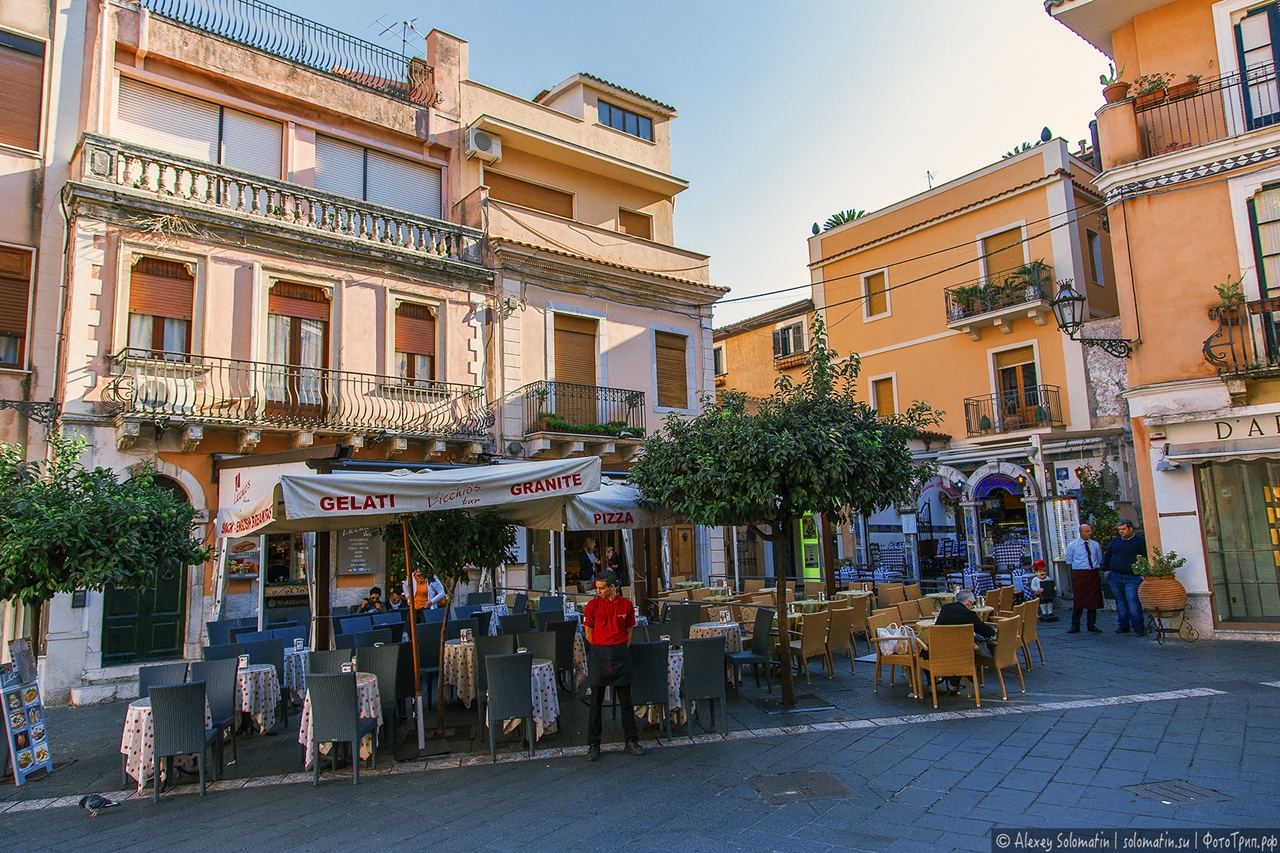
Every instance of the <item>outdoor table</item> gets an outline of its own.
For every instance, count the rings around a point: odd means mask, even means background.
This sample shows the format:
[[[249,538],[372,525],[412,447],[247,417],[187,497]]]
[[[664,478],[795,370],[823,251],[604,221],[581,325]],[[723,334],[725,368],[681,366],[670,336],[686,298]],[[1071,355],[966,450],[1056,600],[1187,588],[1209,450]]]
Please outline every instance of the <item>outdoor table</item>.
[[[955,602],[955,593],[949,592],[938,592],[936,593],[930,593],[924,596],[933,600],[939,608],[944,604]]]
[[[499,634],[499,617],[510,615],[506,604],[486,604],[481,606],[481,610],[489,612],[492,614],[489,621],[489,628],[488,632],[490,636],[495,636]]]
[[[973,609],[976,614],[985,622],[992,622],[995,618],[995,608],[982,605],[976,605]]]
[[[274,666],[267,664],[254,664],[237,670],[237,687],[240,712],[248,714],[259,732],[265,732],[273,728],[276,722],[275,711],[281,697],[279,681]]]
[[[556,733],[558,729],[558,720],[560,709],[553,661],[536,657],[532,663],[531,685],[532,689],[534,734],[535,741],[540,740],[544,733]],[[503,729],[504,733],[511,733],[521,723],[519,719],[504,720]],[[486,709],[486,723],[488,723],[488,713]]]
[[[671,710],[671,716],[672,722],[678,724],[684,721],[683,711],[681,705],[681,690],[683,682],[683,658],[682,651],[677,648],[670,648],[668,659],[668,704]],[[651,723],[659,723],[662,719],[660,706],[636,706],[645,720]],[[586,663],[584,660],[580,675],[580,681],[587,676]]]
[[[376,719],[380,730],[383,721],[380,695],[375,673],[356,673],[357,704],[360,717]],[[310,697],[308,692],[303,704],[298,741],[305,749],[304,767],[309,768],[316,758],[316,746],[313,739],[313,730]],[[376,732],[361,739],[359,760],[367,760],[374,752],[376,740]],[[320,749],[320,754],[327,755],[330,744],[323,744]]]
[[[673,589],[685,591],[686,590],[699,589],[704,588],[704,584],[699,581],[686,581],[673,584]]]
[[[837,598],[849,599],[851,608],[857,612],[861,606],[863,617],[870,614],[875,597],[873,592],[861,590],[848,590],[835,593]]]
[[[444,658],[442,662],[441,672],[445,682],[455,688],[460,701],[469,708],[475,696],[475,643],[463,643],[459,638],[446,641]]]
[[[292,648],[286,648],[284,652],[284,671],[285,687],[295,692],[300,696],[304,694],[306,689],[305,676],[309,659],[309,650],[305,648],[300,650],[296,650]]]
[[[814,599],[803,599],[793,602],[796,610],[801,613],[815,613],[828,608],[828,603],[826,600]]]
[[[919,639],[927,645],[928,641],[928,634],[930,626],[935,624],[933,619],[924,619],[916,622],[914,626]]]
[[[712,595],[705,597],[702,601],[705,603],[713,603],[717,604],[734,602],[736,596],[729,595]]]
[[[138,791],[142,790],[147,780],[155,774],[154,730],[150,697],[136,699],[129,704],[126,715],[120,751],[125,757],[125,771],[138,782]],[[205,707],[205,727],[207,731],[213,727],[206,696]]]
[[[690,626],[689,635],[690,639],[720,637],[725,638],[725,647],[726,653],[743,651],[743,645],[741,629],[737,622],[722,623],[717,621],[696,623]]]

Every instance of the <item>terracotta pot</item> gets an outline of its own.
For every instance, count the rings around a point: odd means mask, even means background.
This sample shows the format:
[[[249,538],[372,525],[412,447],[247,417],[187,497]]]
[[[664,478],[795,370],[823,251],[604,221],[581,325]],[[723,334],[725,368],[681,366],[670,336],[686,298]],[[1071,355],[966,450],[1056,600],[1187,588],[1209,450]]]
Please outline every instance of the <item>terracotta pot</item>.
[[[1155,611],[1184,611],[1187,601],[1187,595],[1184,587],[1173,575],[1164,577],[1146,577],[1138,587],[1139,598],[1144,610]]]
[[[1159,89],[1145,94],[1138,94],[1135,99],[1135,107],[1139,109],[1155,105],[1165,100],[1166,94],[1166,89]]]
[[[1168,87],[1167,92],[1169,100],[1176,100],[1194,95],[1198,89],[1199,81],[1188,81],[1183,83],[1178,84]]]
[[[1106,104],[1115,103],[1128,97],[1130,84],[1125,82],[1117,82],[1103,87],[1103,94]]]

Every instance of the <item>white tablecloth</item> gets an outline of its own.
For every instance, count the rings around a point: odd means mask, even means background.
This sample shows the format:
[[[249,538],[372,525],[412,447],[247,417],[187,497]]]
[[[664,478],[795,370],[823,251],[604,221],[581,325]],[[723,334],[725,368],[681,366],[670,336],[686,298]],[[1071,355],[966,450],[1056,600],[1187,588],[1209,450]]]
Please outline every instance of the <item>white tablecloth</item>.
[[[306,689],[305,676],[309,659],[309,649],[296,650],[286,647],[284,654],[284,669],[285,687],[295,692],[300,696],[304,694]]]
[[[265,732],[274,727],[276,721],[275,710],[280,701],[280,685],[274,666],[267,664],[256,664],[237,670],[239,710],[248,714],[259,732]]]
[[[137,780],[139,791],[143,788],[146,782],[154,773],[155,766],[154,745],[154,731],[150,698],[140,698],[130,703],[126,714],[120,751],[125,757],[125,767],[127,774]],[[205,725],[206,731],[213,726],[206,698],[205,707]]]
[[[726,653],[743,651],[743,643],[740,625],[735,622],[724,623],[716,622],[694,623],[690,628],[689,635],[690,639],[724,637],[726,646]]]
[[[364,718],[375,718],[380,729],[383,719],[376,674],[368,673],[356,673],[356,681],[359,715]],[[308,692],[304,702],[300,723],[298,742],[305,746],[306,758],[305,765],[309,768],[315,759],[316,748],[313,739],[313,729],[311,713],[310,697]],[[374,752],[376,741],[376,732],[363,738],[360,745],[360,760],[367,760]],[[330,747],[326,744],[321,746],[320,753],[327,754]]]

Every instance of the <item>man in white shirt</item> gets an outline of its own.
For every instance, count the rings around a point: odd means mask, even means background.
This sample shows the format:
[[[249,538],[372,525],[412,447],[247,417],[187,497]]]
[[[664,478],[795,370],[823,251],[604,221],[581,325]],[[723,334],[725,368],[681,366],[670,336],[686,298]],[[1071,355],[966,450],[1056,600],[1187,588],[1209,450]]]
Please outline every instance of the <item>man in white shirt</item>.
[[[1092,539],[1092,528],[1088,523],[1079,526],[1079,536],[1068,545],[1064,553],[1064,559],[1071,567],[1073,574],[1073,603],[1071,626],[1067,633],[1072,634],[1080,632],[1081,614],[1087,611],[1087,630],[1092,633],[1102,633],[1096,624],[1098,610],[1103,607],[1103,601],[1100,572],[1103,555],[1101,545]]]

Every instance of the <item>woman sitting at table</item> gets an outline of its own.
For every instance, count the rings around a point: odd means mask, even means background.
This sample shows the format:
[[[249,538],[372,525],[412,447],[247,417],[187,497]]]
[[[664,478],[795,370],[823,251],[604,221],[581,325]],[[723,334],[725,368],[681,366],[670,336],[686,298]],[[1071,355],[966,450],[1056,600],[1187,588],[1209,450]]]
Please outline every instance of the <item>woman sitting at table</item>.
[[[992,657],[992,653],[986,642],[997,634],[995,628],[983,621],[973,609],[976,602],[974,593],[966,589],[957,591],[955,601],[943,605],[938,612],[933,624],[940,625],[957,625],[966,624],[972,626],[975,634],[975,654],[985,657]],[[959,676],[947,677],[949,694],[954,695],[958,694],[961,680]],[[928,651],[923,653],[927,659]]]

